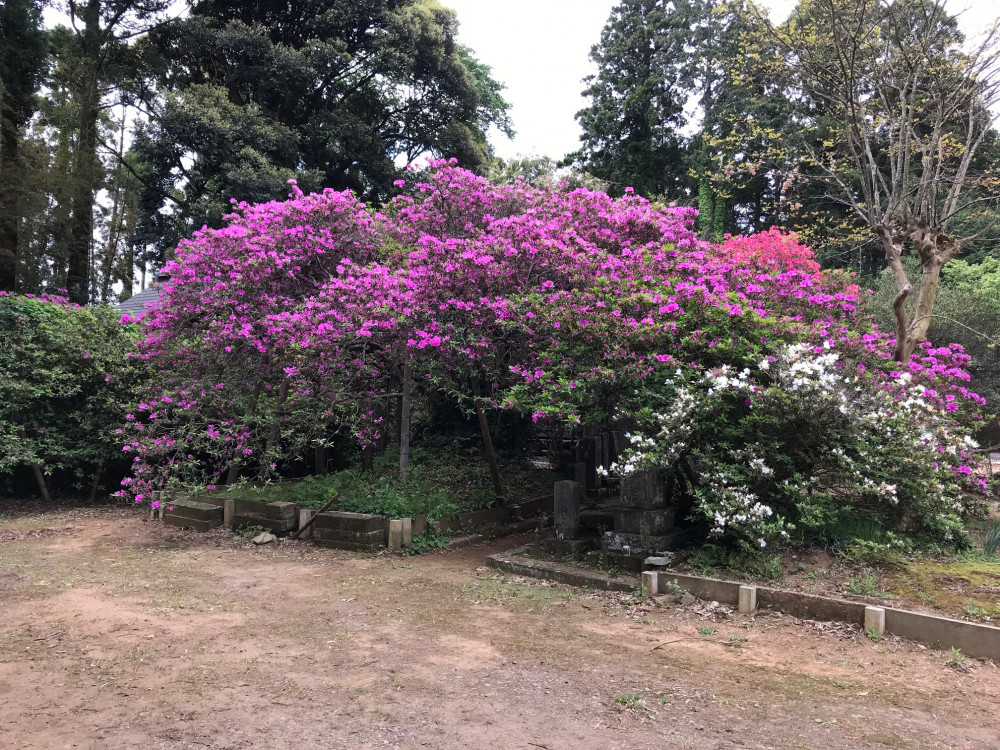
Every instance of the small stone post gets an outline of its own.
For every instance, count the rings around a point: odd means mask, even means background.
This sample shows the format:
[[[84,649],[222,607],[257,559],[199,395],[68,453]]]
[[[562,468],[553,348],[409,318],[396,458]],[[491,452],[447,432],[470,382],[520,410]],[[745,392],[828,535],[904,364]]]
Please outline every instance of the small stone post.
[[[738,612],[741,614],[751,614],[757,610],[757,586],[744,586],[740,585],[738,599]]]
[[[401,519],[402,525],[402,545],[408,545],[412,544],[412,519],[408,517]]]
[[[394,519],[389,521],[388,530],[388,548],[391,553],[400,553],[402,549],[403,531],[403,519]]]
[[[883,607],[871,606],[865,606],[864,627],[866,633],[873,633],[880,637],[885,635],[885,610]]]
[[[232,530],[233,526],[235,511],[235,498],[228,497],[223,499],[223,524],[225,528]]]
[[[659,594],[659,571],[646,571],[642,573],[642,584],[648,597],[652,597]]]
[[[298,529],[303,529],[317,513],[317,509],[311,508],[299,508],[298,523]],[[299,539],[305,539],[312,538],[314,526],[309,526],[299,537]]]

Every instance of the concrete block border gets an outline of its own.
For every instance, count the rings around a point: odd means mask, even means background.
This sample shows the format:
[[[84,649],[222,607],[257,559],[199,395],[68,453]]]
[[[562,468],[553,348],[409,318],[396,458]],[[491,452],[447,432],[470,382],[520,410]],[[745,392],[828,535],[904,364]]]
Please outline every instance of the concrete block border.
[[[847,622],[863,629],[875,630],[878,635],[892,634],[939,649],[957,648],[967,656],[1000,662],[1000,628],[981,624],[887,607],[873,607],[863,603],[813,595],[665,571],[648,571],[642,574],[641,584],[650,595],[673,593],[682,590],[704,600],[710,600],[738,607],[740,612],[748,614],[758,609],[770,609],[804,619]],[[486,563],[491,567],[516,574],[560,582],[569,585],[620,591],[636,590],[640,584],[639,578],[615,578],[547,561],[530,560],[521,556],[528,546],[489,556]]]

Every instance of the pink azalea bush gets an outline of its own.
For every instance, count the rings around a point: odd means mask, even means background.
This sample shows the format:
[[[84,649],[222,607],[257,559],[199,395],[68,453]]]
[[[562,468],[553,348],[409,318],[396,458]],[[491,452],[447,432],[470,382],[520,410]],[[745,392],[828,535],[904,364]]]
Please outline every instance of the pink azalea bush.
[[[437,162],[403,187],[403,194],[378,211],[345,193],[292,194],[287,202],[237,206],[225,229],[201,231],[178,247],[160,308],[144,318],[140,355],[155,374],[145,398],[122,428],[125,452],[133,455],[135,470],[122,491],[138,501],[173,483],[204,483],[231,466],[252,467],[265,477],[284,456],[295,456],[334,430],[351,432],[361,445],[375,442],[383,429],[372,403],[399,391],[404,364],[422,390],[467,406],[477,383],[493,407],[581,426],[625,425],[637,447],[614,470],[661,470],[716,534],[744,544],[768,543],[795,523],[819,525],[846,510],[882,519],[888,527],[943,539],[958,538],[975,456],[964,440],[978,424],[981,399],[967,389],[961,349],[929,346],[903,370],[890,361],[893,340],[860,315],[857,289],[848,276],[820,272],[807,247],[775,231],[709,246],[695,239],[692,209],[656,205],[630,193],[616,200],[601,192],[534,188],[523,182],[500,187],[446,162]],[[780,432],[797,425],[818,453],[810,460]],[[914,462],[920,466],[920,483],[900,480]]]

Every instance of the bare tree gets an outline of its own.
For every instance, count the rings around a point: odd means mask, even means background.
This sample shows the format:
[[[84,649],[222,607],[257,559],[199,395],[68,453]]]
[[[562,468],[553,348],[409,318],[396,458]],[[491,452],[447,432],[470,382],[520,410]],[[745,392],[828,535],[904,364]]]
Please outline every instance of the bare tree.
[[[1000,100],[1000,57],[997,53],[998,31],[996,23],[973,45],[967,46],[954,18],[944,10],[944,0],[805,0],[787,23],[773,32],[786,52],[803,99],[811,102],[814,119],[808,123],[815,171],[826,186],[828,197],[849,207],[881,242],[898,291],[893,303],[897,337],[895,360],[908,362],[916,346],[926,339],[942,267],[959,253],[964,243],[981,235],[955,236],[948,228],[972,203],[997,201],[998,195],[983,183],[975,168],[975,155],[996,121],[992,110]],[[922,263],[919,280],[911,279],[901,258],[910,249]]]

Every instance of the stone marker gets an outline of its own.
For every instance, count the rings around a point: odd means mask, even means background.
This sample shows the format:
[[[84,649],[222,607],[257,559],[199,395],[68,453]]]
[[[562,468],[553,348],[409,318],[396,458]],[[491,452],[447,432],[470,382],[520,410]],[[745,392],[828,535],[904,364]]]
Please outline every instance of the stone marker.
[[[252,539],[252,543],[256,545],[264,545],[269,543],[276,542],[278,538],[273,534],[269,532],[265,532]]]
[[[865,606],[864,627],[866,633],[870,633],[874,630],[874,634],[881,637],[885,635],[885,608],[873,606]]]
[[[642,584],[647,597],[655,597],[659,592],[659,582],[658,584],[659,574],[657,571],[645,571],[642,575]]]
[[[300,508],[298,518],[298,529],[303,529],[311,520],[316,515],[317,509],[311,508]],[[309,526],[304,532],[300,534],[299,539],[308,539],[313,537],[313,526]]]
[[[738,612],[741,614],[751,614],[757,610],[757,588],[754,586],[744,586],[740,585],[738,596]]]
[[[401,553],[403,536],[403,519],[394,519],[389,521],[388,530],[388,548],[391,553]]]
[[[580,509],[583,493],[583,484],[573,481],[561,481],[554,484],[554,523],[557,539],[573,539],[578,536],[580,525]]]
[[[233,520],[235,512],[235,498],[224,498],[223,507],[223,526],[228,529],[233,529]]]
[[[402,545],[408,545],[412,544],[412,536],[413,538],[412,528],[413,524],[412,519],[407,517],[407,518],[402,519]]]

